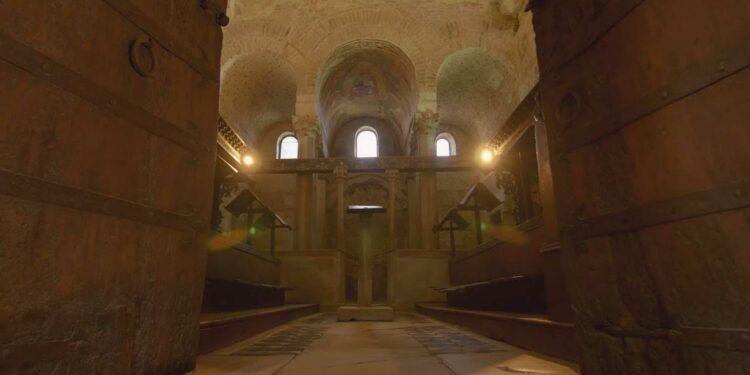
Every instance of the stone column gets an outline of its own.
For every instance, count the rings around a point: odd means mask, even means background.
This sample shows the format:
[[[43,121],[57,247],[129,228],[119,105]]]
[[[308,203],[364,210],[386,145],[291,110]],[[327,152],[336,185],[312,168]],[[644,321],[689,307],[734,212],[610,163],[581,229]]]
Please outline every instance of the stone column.
[[[419,172],[418,179],[420,197],[420,233],[422,249],[427,250],[435,250],[435,242],[436,235],[433,230],[433,225],[436,224],[437,216],[435,204],[437,198],[436,189],[436,176],[434,172]],[[417,152],[418,156],[435,156],[435,144],[436,132],[438,124],[438,115],[431,110],[427,110],[419,113],[415,122],[415,134],[417,146]]]
[[[373,214],[387,212],[382,206],[350,206],[347,210],[348,213],[359,215],[360,227],[362,239],[360,254],[358,286],[358,296],[357,298],[358,306],[341,306],[337,309],[338,321],[358,320],[371,321],[392,321],[394,316],[393,308],[388,306],[372,306],[372,228],[371,223]]]
[[[416,174],[412,173],[406,177],[406,185],[408,212],[408,247],[411,249],[415,249],[420,248],[421,241],[420,240],[420,224],[419,226],[420,218],[420,200],[419,187],[417,184]]]
[[[345,251],[345,218],[346,208],[344,195],[347,170],[345,166],[340,165],[334,168],[334,173],[337,191],[337,204],[336,227],[336,248],[341,251]]]
[[[292,123],[294,132],[299,144],[299,152],[298,154],[300,159],[310,159],[316,157],[317,139],[319,132],[319,127],[316,118],[313,116],[293,116]]]
[[[385,171],[385,174],[388,181],[388,234],[387,251],[395,250],[397,245],[396,240],[396,223],[397,217],[396,198],[398,190],[398,185],[399,171],[395,169],[390,169]]]
[[[358,282],[358,305],[362,307],[368,307],[372,305],[372,253],[371,249],[372,245],[372,232],[371,227],[372,217],[372,213],[364,213],[359,215],[361,235],[362,239],[362,246],[360,256],[360,266]]]
[[[314,176],[310,173],[302,173],[297,175],[296,216],[295,247],[299,250],[309,249],[311,236],[310,231],[311,223],[315,214],[312,209],[313,205],[314,191]],[[318,131],[318,125],[313,116],[294,116],[292,125],[299,144],[298,155],[300,159],[310,159],[316,157],[316,142]]]
[[[386,250],[387,284],[387,299],[389,304],[393,305],[396,301],[396,291],[395,286],[397,281],[395,276],[397,273],[396,266],[398,253],[395,251],[397,247],[396,226],[397,214],[396,199],[398,191],[399,179],[399,171],[395,169],[389,169],[384,172],[388,182],[388,205],[387,209],[388,215],[388,245]]]

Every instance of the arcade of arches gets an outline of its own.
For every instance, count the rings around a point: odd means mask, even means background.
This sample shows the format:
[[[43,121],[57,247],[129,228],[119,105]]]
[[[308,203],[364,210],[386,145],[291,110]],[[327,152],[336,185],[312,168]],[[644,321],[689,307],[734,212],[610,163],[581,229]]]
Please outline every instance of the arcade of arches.
[[[0,374],[587,374],[750,374],[750,2],[746,0],[192,0],[7,0],[0,5]]]

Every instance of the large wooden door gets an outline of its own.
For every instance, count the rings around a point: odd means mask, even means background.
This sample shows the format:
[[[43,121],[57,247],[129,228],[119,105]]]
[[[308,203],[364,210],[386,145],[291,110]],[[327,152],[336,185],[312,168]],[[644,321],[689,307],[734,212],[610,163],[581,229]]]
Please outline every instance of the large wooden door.
[[[687,1],[683,0],[558,0],[532,2],[541,76],[540,90],[544,116],[550,131],[554,179],[561,223],[564,263],[582,345],[582,366],[584,374],[750,374],[750,157],[750,0]]]
[[[59,374],[180,374],[193,367],[205,261],[203,243],[209,220],[218,108],[219,68],[224,1],[144,0],[0,0],[0,354],[0,372]]]

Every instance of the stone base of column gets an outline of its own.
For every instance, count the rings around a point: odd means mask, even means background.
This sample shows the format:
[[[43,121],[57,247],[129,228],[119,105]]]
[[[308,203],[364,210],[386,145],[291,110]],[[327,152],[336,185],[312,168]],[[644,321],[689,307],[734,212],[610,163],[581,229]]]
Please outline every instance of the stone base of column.
[[[388,306],[340,306],[337,311],[338,321],[392,321],[394,318],[394,311],[392,307]]]

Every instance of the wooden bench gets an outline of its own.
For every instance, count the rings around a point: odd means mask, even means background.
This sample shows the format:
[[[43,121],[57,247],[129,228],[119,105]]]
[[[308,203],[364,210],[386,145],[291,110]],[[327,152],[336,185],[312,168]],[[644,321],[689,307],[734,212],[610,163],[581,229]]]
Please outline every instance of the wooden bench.
[[[295,304],[237,311],[206,313],[200,313],[200,336],[198,354],[206,354],[240,341],[298,318],[319,312],[319,306],[315,304]]]
[[[244,280],[226,279],[210,277],[205,280],[205,285],[202,312],[214,312],[238,310],[278,306],[284,305],[286,291],[293,290],[293,288],[283,286],[249,282]]]
[[[533,276],[517,275],[478,282],[444,287],[433,287],[435,291],[446,293],[449,306],[483,310],[491,310],[542,314],[546,314],[546,301],[543,275]]]
[[[415,308],[416,312],[472,330],[482,335],[530,350],[575,363],[579,361],[577,344],[573,323],[554,321],[543,315],[525,314],[505,312],[476,310],[449,306],[439,303],[416,303]]]

